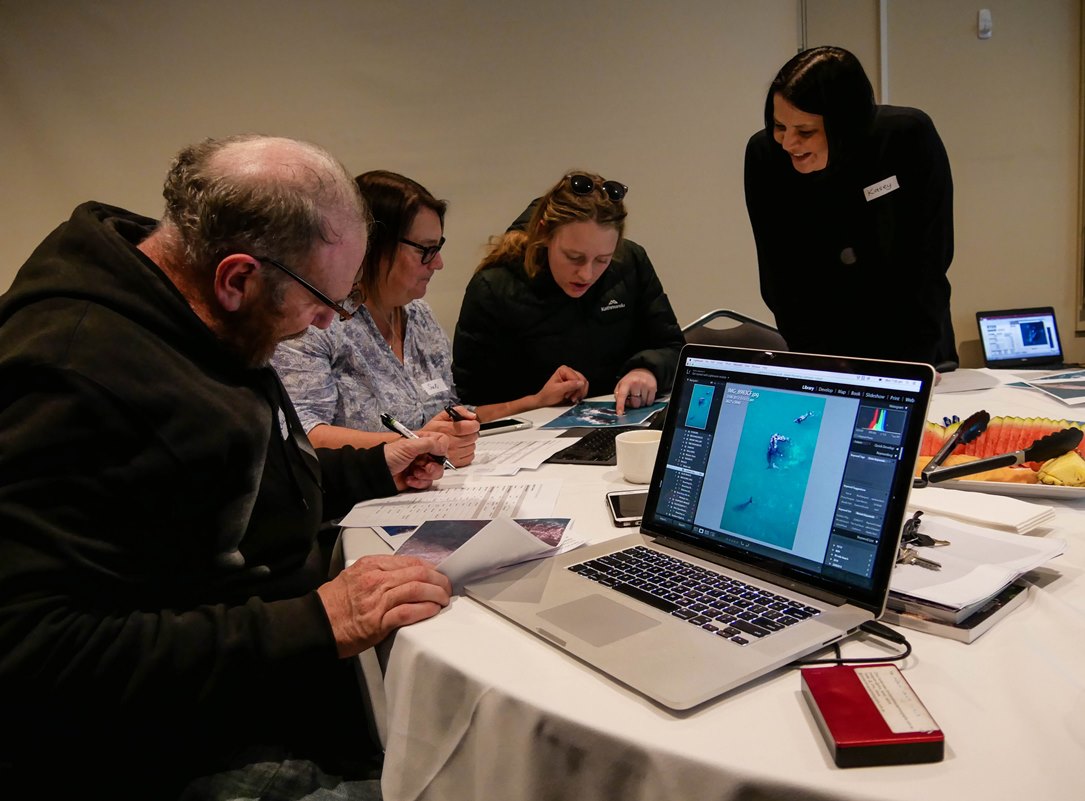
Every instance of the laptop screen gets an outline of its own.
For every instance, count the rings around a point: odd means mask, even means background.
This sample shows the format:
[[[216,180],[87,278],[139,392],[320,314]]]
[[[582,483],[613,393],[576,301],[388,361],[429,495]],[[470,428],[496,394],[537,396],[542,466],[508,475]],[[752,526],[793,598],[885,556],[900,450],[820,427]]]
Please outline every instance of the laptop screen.
[[[1063,358],[1054,311],[1052,307],[977,312],[977,320],[986,366],[994,368],[1003,367],[1026,368],[1034,365],[1039,367],[1060,362]]]
[[[880,610],[889,581],[933,379],[931,368],[921,365],[688,345],[683,351],[649,495],[643,530],[704,549],[777,577],[806,584]]]

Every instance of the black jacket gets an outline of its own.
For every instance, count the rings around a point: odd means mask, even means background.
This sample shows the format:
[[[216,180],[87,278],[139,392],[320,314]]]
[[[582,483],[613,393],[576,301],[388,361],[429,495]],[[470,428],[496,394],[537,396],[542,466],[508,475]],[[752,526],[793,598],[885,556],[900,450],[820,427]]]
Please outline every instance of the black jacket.
[[[365,729],[347,710],[360,702],[350,660],[340,660],[316,587],[326,580],[328,566],[316,536],[322,520],[342,515],[358,499],[396,492],[381,451],[311,451],[273,370],[244,368],[218,342],[163,273],[134,247],[150,230],[154,221],[114,208],[88,202],[38,246],[0,302],[0,709],[4,709],[0,763],[67,765],[84,790],[104,781],[141,778],[145,797],[167,797],[153,789],[215,767],[225,754],[251,743],[289,744],[318,758]]]
[[[762,129],[748,141],[745,165],[745,195],[757,248],[762,297],[774,314],[778,327],[792,350],[920,361],[934,363],[957,359],[949,311],[950,285],[946,274],[953,256],[952,180],[946,151],[928,115],[916,109],[879,105],[873,127],[862,146],[847,160],[811,174],[798,173],[781,147]],[[876,198],[868,201],[865,188],[886,186],[895,178],[896,190],[870,193]]]
[[[453,351],[453,375],[462,400],[477,405],[505,402],[538,392],[559,366],[567,365],[586,375],[591,395],[610,394],[620,378],[631,369],[643,367],[655,374],[660,394],[670,389],[684,340],[672,308],[644,248],[624,238],[605,272],[580,299],[566,296],[546,269],[529,279],[521,259],[497,265],[476,273],[467,286],[455,332]],[[532,207],[513,226],[522,227]]]

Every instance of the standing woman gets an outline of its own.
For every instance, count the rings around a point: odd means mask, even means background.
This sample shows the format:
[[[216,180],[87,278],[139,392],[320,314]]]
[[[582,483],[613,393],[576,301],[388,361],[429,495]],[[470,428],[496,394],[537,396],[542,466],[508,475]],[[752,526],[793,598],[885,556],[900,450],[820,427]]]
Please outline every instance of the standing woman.
[[[919,361],[937,365],[958,361],[950,316],[950,285],[946,274],[953,256],[952,180],[946,151],[929,117],[919,109],[876,105],[871,84],[856,56],[841,48],[825,46],[801,52],[785,64],[770,85],[765,105],[765,127],[750,138],[745,157],[745,195],[757,249],[762,296],[791,350]]]
[[[474,413],[459,407],[463,420],[455,423],[443,409],[460,402],[452,382],[450,344],[424,297],[433,274],[442,269],[443,228],[446,205],[417,182],[393,172],[380,170],[364,173],[355,179],[372,217],[361,274],[350,300],[357,310],[351,319],[337,321],[326,330],[311,328],[297,338],[280,344],[273,361],[313,445],[320,447],[368,447],[399,437],[383,427],[379,416],[386,411],[409,428],[445,434],[451,439],[448,456],[457,467],[472,462],[479,426]]]
[[[591,393],[615,395],[618,413],[652,403],[657,395],[669,390],[684,339],[666,295],[644,248],[624,238],[626,186],[590,173],[575,172],[565,176],[527,210],[504,236],[496,240],[467,287],[454,337],[454,378],[465,402],[484,404],[502,403],[525,395],[545,382],[564,378],[571,390],[537,405],[577,401]]]

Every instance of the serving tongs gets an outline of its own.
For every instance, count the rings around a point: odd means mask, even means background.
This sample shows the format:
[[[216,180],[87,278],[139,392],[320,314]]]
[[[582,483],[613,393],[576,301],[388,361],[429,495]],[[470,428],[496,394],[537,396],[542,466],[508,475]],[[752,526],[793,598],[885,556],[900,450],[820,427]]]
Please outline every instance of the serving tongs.
[[[1024,449],[952,466],[937,468],[929,471],[925,468],[913,483],[913,487],[922,487],[928,484],[962,477],[1002,467],[1018,465],[1027,462],[1043,462],[1061,455],[1077,448],[1083,438],[1082,429],[1068,428],[1043,436]]]
[[[914,479],[913,488],[925,487],[929,482],[938,481],[944,479],[931,477],[936,472],[940,474],[940,469],[944,461],[957,446],[970,443],[985,431],[990,421],[990,414],[984,410],[979,410],[961,422],[951,436],[947,439],[921,472],[920,476]]]

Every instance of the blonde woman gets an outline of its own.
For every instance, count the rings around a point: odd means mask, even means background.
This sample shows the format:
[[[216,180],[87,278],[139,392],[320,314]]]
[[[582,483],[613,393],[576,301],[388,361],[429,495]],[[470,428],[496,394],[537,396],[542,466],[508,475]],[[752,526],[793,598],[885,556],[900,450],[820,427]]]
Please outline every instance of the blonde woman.
[[[577,401],[589,394],[615,394],[618,412],[647,405],[669,389],[684,339],[666,295],[644,248],[624,238],[626,186],[593,173],[577,171],[564,176],[518,220],[504,236],[496,240],[467,287],[454,337],[453,368],[457,388],[466,403],[496,404],[523,397],[545,382],[560,379],[573,390],[540,406]]]

